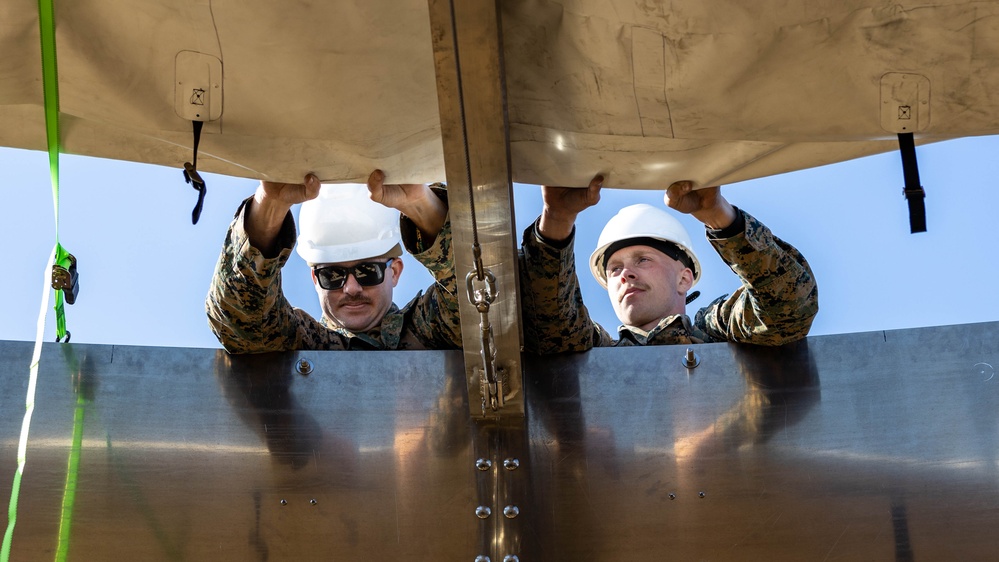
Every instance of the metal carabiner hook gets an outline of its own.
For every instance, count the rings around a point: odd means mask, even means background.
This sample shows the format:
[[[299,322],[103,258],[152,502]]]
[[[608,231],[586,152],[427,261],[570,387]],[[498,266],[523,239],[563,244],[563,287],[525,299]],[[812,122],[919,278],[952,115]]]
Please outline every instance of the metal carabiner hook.
[[[488,269],[484,271],[485,275],[485,286],[481,289],[476,289],[473,283],[477,276],[476,271],[470,271],[466,277],[466,284],[468,297],[471,304],[478,306],[485,304],[491,304],[495,299],[497,295],[496,288],[496,280],[495,275]]]

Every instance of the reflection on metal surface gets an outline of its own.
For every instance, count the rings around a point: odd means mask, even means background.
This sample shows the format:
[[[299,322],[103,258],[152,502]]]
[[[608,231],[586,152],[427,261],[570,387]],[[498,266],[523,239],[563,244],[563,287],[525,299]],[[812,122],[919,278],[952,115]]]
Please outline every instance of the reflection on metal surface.
[[[59,539],[78,397],[89,387],[83,427],[67,559],[380,560],[642,560],[681,559],[989,559],[999,546],[999,379],[985,374],[999,359],[999,322],[975,325],[821,337],[777,349],[712,343],[693,347],[702,359],[695,377],[676,361],[684,347],[605,349],[567,356],[526,358],[527,417],[516,420],[470,420],[461,352],[309,352],[235,357],[221,351],[70,345],[79,362],[77,382],[65,375],[73,369],[56,344],[45,344],[36,409],[11,560],[51,560]],[[0,465],[13,469],[25,381],[0,376]],[[0,370],[18,374],[31,354],[30,343],[0,342]],[[297,376],[294,366],[305,356],[315,367],[310,377]],[[11,480],[0,478],[0,496],[9,495]],[[474,516],[480,506],[491,513],[485,520]]]
[[[73,383],[76,400],[74,410],[71,444],[67,464],[65,483],[63,493],[58,540],[55,557],[56,561],[64,561],[68,555],[80,465],[86,407],[93,399],[96,387],[95,373],[92,367],[82,368],[75,354],[73,346],[60,346]],[[84,362],[88,361],[88,356],[84,356]]]

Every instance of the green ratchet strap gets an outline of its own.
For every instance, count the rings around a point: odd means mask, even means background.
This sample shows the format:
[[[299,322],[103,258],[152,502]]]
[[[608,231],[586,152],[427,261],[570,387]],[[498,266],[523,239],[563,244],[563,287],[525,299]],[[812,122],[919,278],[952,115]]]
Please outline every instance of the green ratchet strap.
[[[17,466],[12,485],[8,513],[8,523],[0,548],[0,562],[9,562],[21,482],[26,463],[26,450],[31,418],[34,408],[35,393],[50,286],[55,289],[56,299],[57,341],[69,341],[69,333],[66,329],[63,301],[66,293],[66,302],[74,304],[78,289],[78,278],[75,258],[59,244],[58,228],[59,224],[59,112],[55,36],[55,22],[53,0],[39,0],[39,27],[40,31],[44,105],[49,162],[54,201],[56,232],[56,244],[48,262],[52,267],[43,291],[41,307],[36,330],[36,339],[29,371],[29,380],[25,403],[26,407],[18,445]],[[79,424],[82,432],[82,413],[78,412]],[[62,515],[66,517],[66,504]],[[77,431],[74,427],[74,437]],[[75,475],[73,486],[75,490]]]
[[[71,346],[63,346],[63,353],[67,367],[72,374],[74,389],[77,399],[75,408],[72,443],[67,464],[67,472],[64,487],[55,562],[63,562],[67,561],[80,462],[86,405],[93,401],[93,383],[88,377],[88,373],[80,367]],[[11,495],[8,513],[8,524],[0,550],[0,562],[9,562],[14,529],[16,523],[20,484],[27,460],[26,451],[30,423],[35,405],[35,398],[47,309],[49,303],[50,289],[47,278],[43,288],[39,315],[36,327],[36,339],[30,367],[29,380],[25,404],[26,408],[18,444],[17,466],[11,490]],[[50,259],[55,259],[55,248]]]
[[[59,159],[60,149],[58,80],[55,35],[55,22],[53,0],[39,0],[39,16],[42,60],[43,94],[48,154],[54,204],[56,236],[56,251],[53,267],[53,287],[56,291],[55,304],[57,341],[69,341],[69,334],[66,328],[64,305],[64,293],[69,304],[74,304],[78,287],[78,277],[76,273],[76,259],[59,244]]]
[[[13,532],[15,528],[20,485],[26,462],[26,452],[28,433],[33,412],[38,369],[44,332],[44,327],[50,293],[49,280],[45,279],[41,301],[41,306],[37,323],[35,344],[29,371],[29,379],[25,404],[26,408],[18,444],[17,467],[11,489],[11,494],[8,512],[8,524],[0,550],[0,562],[9,562]],[[50,259],[54,259],[57,250],[53,249]]]

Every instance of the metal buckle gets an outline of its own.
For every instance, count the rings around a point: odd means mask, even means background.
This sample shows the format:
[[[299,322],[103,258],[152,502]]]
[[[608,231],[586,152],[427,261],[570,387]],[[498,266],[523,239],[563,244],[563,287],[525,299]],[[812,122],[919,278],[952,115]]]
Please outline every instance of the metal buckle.
[[[58,264],[53,265],[52,271],[51,282],[52,288],[56,290],[63,290],[66,303],[71,305],[75,303],[79,290],[79,276],[77,268],[77,259],[69,253],[70,265],[68,269]]]

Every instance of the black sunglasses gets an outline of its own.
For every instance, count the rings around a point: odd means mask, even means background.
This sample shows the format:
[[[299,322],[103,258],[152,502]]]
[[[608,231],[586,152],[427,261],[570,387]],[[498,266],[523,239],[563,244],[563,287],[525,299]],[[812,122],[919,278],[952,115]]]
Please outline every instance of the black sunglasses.
[[[312,268],[321,288],[328,290],[338,290],[343,288],[349,275],[353,275],[360,286],[375,286],[380,284],[384,281],[386,268],[395,258],[391,258],[384,262],[362,262],[349,267],[333,265]]]

